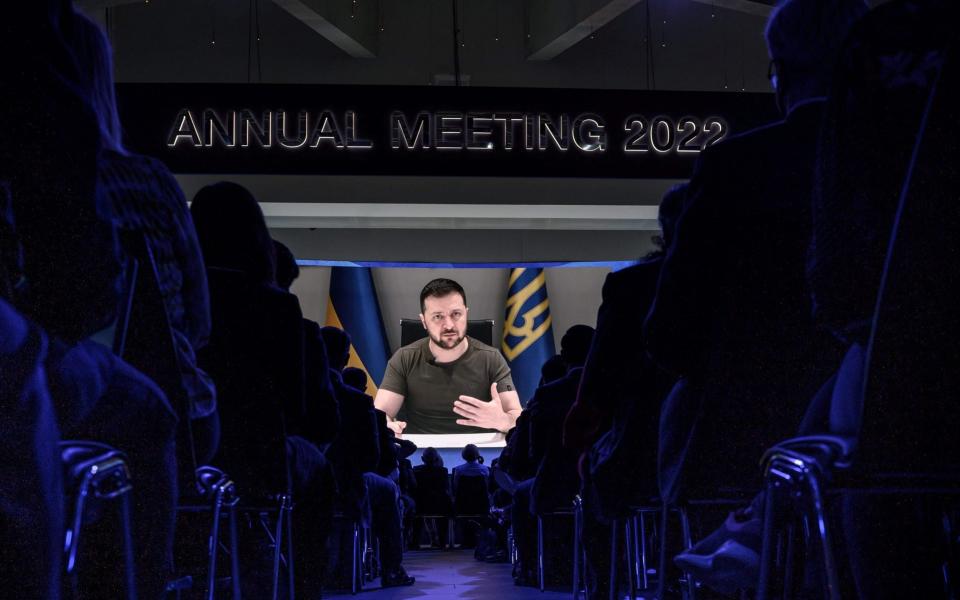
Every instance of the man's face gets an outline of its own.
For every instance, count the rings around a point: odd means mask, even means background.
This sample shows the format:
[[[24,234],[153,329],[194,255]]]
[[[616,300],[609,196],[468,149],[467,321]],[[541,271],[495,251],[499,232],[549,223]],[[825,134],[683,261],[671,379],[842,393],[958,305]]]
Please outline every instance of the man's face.
[[[455,292],[442,297],[427,297],[424,301],[424,312],[419,316],[431,340],[439,347],[445,349],[453,349],[465,339],[467,325],[467,314],[468,310],[461,295]]]

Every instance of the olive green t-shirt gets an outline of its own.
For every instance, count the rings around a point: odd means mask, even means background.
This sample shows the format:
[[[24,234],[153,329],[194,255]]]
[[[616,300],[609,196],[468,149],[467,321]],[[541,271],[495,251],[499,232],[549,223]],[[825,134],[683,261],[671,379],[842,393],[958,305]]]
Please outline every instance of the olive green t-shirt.
[[[495,381],[499,392],[515,390],[506,361],[498,350],[467,336],[468,350],[453,362],[437,363],[429,347],[429,338],[424,338],[399,349],[389,360],[380,388],[402,395],[404,400],[398,419],[408,423],[404,433],[421,434],[441,434],[492,431],[455,424],[460,416],[453,412],[453,403],[461,394],[487,401],[491,400],[490,386]]]

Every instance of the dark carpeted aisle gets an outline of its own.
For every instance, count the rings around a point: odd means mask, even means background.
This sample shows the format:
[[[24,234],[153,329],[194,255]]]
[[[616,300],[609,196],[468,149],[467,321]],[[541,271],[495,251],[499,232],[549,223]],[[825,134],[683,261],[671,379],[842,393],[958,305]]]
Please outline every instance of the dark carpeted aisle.
[[[404,556],[404,565],[408,573],[416,577],[416,583],[412,587],[379,589],[379,579],[367,584],[364,590],[357,597],[366,600],[387,600],[421,598],[460,598],[509,600],[552,600],[572,597],[569,590],[548,591],[542,594],[535,588],[514,586],[509,563],[493,564],[475,561],[472,550],[458,550],[453,552],[425,551],[406,552]],[[343,594],[325,594],[324,597],[351,597],[349,592]]]

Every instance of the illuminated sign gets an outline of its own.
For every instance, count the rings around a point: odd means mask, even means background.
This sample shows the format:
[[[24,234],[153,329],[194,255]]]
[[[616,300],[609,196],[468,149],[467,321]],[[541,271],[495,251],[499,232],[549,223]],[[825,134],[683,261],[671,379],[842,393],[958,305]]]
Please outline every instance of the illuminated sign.
[[[776,119],[771,97],[763,94],[423,87],[271,85],[120,84],[118,88],[123,123],[132,148],[164,160],[175,172],[360,174],[621,177],[682,178],[688,176],[696,155],[729,135]]]

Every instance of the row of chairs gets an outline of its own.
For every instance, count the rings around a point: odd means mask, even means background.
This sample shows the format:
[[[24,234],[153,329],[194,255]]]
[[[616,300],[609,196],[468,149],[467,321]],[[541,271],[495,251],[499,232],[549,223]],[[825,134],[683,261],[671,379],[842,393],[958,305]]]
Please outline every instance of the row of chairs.
[[[940,582],[915,582],[940,588],[943,598],[957,598],[960,560],[957,549],[960,476],[956,391],[960,385],[956,368],[958,323],[955,304],[960,288],[960,271],[945,258],[957,256],[956,230],[960,217],[955,202],[958,171],[942,157],[945,149],[956,152],[957,99],[955,86],[933,86],[916,136],[911,161],[901,188],[866,348],[853,344],[839,369],[836,380],[855,383],[834,389],[834,405],[857,411],[858,430],[847,435],[827,434],[788,439],[768,450],[762,458],[764,512],[757,600],[796,597],[812,562],[822,584],[819,596],[831,600],[855,596],[850,572],[837,552],[843,547],[836,528],[844,523],[838,507],[842,498],[870,499],[897,498],[926,502],[925,509],[939,516],[940,540],[928,540],[941,550]],[[624,540],[630,598],[636,597],[637,588],[649,589],[648,568],[651,546],[647,516],[660,514],[656,535],[659,551],[657,598],[665,598],[669,575],[668,538],[679,533],[684,549],[693,545],[689,510],[704,505],[744,504],[747,495],[730,498],[686,500],[679,504],[637,507],[629,518],[614,523],[610,557],[611,599],[617,595],[619,540]],[[583,552],[577,533],[583,521],[579,500],[574,505],[574,599],[581,597]],[[697,582],[687,576],[678,581],[684,600],[696,599]],[[668,528],[672,512],[679,517],[680,532]],[[541,529],[540,563],[543,550]]]
[[[210,465],[198,465],[185,397],[176,393],[180,375],[172,332],[160,294],[157,271],[150,249],[142,235],[128,234],[121,239],[129,260],[126,269],[127,291],[114,334],[114,352],[148,375],[166,392],[185,430],[177,441],[190,452],[180,449],[181,497],[176,509],[179,514],[206,513],[210,518],[206,549],[205,597],[212,600],[218,592],[218,561],[222,555],[229,563],[229,593],[236,600],[241,598],[241,584],[237,514],[247,514],[259,525],[273,550],[271,598],[277,600],[281,595],[280,570],[285,569],[288,598],[292,598],[294,586],[292,524],[293,498],[286,492],[253,499],[241,499],[237,494],[237,486],[227,474]],[[135,484],[122,452],[100,443],[85,441],[65,441],[60,444],[67,500],[72,512],[65,535],[66,577],[74,597],[78,595],[81,541],[85,526],[99,511],[96,506],[116,502],[124,568],[125,598],[135,600],[137,596],[134,567],[134,544],[130,524],[130,492]],[[194,586],[193,576],[184,576],[170,582],[166,593],[175,597]],[[221,539],[224,520],[229,530],[226,545]]]

